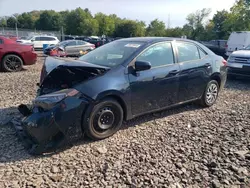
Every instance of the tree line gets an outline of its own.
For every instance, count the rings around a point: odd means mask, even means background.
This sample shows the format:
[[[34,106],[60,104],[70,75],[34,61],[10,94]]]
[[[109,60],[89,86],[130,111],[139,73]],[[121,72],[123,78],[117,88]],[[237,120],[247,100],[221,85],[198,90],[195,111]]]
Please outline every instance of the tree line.
[[[93,35],[99,35],[97,36],[105,35],[114,37],[157,36],[175,37],[186,36],[190,39],[197,40],[227,39],[231,32],[234,31],[250,30],[250,0],[237,0],[228,12],[227,10],[218,11],[214,14],[212,19],[208,20],[211,13],[211,9],[204,8],[188,15],[186,19],[187,23],[182,27],[167,28],[164,22],[157,19],[153,20],[147,26],[144,21],[123,19],[114,14],[108,15],[101,13],[99,13],[92,15],[89,9],[75,8],[77,9],[69,11],[69,10],[57,12],[53,10],[35,11],[11,15],[13,16],[0,17],[0,27],[6,27],[15,28],[16,23],[18,28],[37,30],[58,31],[63,28],[66,35],[82,35],[86,36]]]

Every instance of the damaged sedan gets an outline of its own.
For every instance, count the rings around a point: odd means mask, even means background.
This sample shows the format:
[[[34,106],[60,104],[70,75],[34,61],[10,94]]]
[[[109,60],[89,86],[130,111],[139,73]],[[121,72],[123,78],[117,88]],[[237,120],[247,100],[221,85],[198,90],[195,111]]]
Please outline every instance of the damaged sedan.
[[[31,106],[25,105],[20,105],[19,110],[24,116],[21,125],[15,125],[16,129],[21,137],[25,142],[31,154],[40,154],[49,151],[53,151],[63,145],[68,144],[80,139],[84,134],[94,140],[104,139],[112,135],[119,130],[122,124],[123,120],[128,120],[141,115],[187,103],[194,101],[199,101],[202,105],[207,107],[211,106],[216,102],[219,92],[224,86],[227,74],[226,61],[221,57],[216,55],[203,45],[190,40],[169,38],[149,38],[131,38],[118,40],[105,45],[92,51],[76,60],[47,57],[41,72],[40,81],[38,85],[37,96]]]

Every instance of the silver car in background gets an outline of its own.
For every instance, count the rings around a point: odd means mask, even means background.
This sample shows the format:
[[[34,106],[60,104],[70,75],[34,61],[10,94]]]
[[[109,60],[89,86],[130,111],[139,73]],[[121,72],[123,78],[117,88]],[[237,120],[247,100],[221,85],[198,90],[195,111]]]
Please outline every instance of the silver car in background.
[[[68,56],[80,56],[86,53],[95,49],[95,45],[85,41],[79,40],[66,40],[61,42],[56,45],[50,46],[45,49],[44,52],[46,55],[50,55],[50,53],[52,50],[59,49],[63,50],[67,55]]]
[[[250,45],[245,48],[244,49],[233,52],[229,57],[227,61],[228,61],[228,72],[229,76],[239,76],[250,77]]]

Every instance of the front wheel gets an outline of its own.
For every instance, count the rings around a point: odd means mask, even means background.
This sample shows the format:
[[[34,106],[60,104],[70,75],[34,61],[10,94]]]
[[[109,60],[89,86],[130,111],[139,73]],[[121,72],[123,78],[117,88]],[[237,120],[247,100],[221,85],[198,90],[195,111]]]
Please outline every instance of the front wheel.
[[[219,91],[219,86],[217,81],[213,80],[211,80],[207,85],[207,86],[202,97],[200,103],[201,101],[201,105],[205,107],[209,107],[213,105],[216,101],[218,97]]]
[[[94,140],[97,140],[104,139],[111,136],[119,130],[122,124],[123,120],[123,110],[119,103],[115,100],[110,98],[103,100],[99,103],[95,105],[89,113],[89,115],[85,116],[85,120],[83,126],[85,132],[87,136]]]

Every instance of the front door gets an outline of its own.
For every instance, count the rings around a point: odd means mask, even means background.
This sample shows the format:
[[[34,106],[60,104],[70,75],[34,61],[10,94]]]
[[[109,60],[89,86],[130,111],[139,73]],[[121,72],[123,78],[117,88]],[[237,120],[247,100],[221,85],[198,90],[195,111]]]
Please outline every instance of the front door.
[[[178,102],[183,102],[200,98],[205,90],[207,84],[212,71],[212,66],[210,57],[198,46],[196,44],[188,42],[177,42],[173,44],[175,44],[177,51],[177,56],[178,62],[180,66],[181,71],[179,75],[180,82]]]
[[[137,61],[147,61],[151,63],[151,69],[143,71],[135,72],[129,74],[130,87],[131,91],[131,107],[133,115],[139,115],[144,113],[161,109],[165,107],[170,106],[176,103],[178,94],[179,80],[178,74],[180,70],[179,64],[175,63],[173,50],[170,42],[164,42],[153,45],[147,49],[136,58]]]

